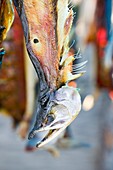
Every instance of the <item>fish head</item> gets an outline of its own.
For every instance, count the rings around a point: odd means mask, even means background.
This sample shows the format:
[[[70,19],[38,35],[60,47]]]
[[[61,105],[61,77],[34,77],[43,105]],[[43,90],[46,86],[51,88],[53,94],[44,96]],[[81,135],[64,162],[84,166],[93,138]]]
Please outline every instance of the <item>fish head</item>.
[[[35,133],[38,132],[45,132],[46,135],[45,135],[41,141],[37,143],[37,147],[40,147],[46,144],[50,141],[56,137],[68,126],[69,126],[72,121],[76,118],[80,111],[81,107],[81,101],[80,96],[78,92],[75,88],[67,86],[63,86],[57,90],[56,91],[54,95],[54,97],[50,103],[50,105],[52,101],[52,106],[51,108],[44,119],[43,118],[43,122],[41,119],[41,127],[36,130]]]

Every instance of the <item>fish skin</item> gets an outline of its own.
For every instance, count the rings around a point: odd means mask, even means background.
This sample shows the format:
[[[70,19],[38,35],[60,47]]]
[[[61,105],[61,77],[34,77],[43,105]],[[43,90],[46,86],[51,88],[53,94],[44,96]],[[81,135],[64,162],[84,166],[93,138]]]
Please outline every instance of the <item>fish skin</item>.
[[[21,17],[22,17],[22,9],[19,8],[19,3],[22,4],[22,8],[24,8],[24,11],[28,28],[29,29],[28,34],[28,40],[27,44],[32,50],[34,55],[37,59],[37,60],[40,64],[44,73],[45,78],[49,87],[52,91],[56,89],[60,86],[61,86],[62,82],[59,82],[59,78],[61,68],[60,63],[61,56],[66,54],[69,48],[68,46],[69,38],[69,33],[72,25],[73,19],[73,13],[72,9],[68,10],[68,0],[39,0],[41,1],[32,0],[26,1],[28,0],[18,0],[16,1],[14,0],[14,3],[17,4],[17,9]],[[34,43],[34,40],[38,41],[36,42],[38,43]],[[32,13],[32,18],[31,16]]]
[[[30,1],[24,0],[23,3],[25,11],[25,14],[28,22],[29,32],[29,43],[32,49],[34,54],[40,63],[46,77],[47,84],[48,84],[51,89],[55,89],[56,87],[56,80],[58,76],[58,63],[59,65],[58,56],[57,42],[56,25],[56,10],[54,10],[53,2],[55,1],[51,0],[39,0],[41,1],[28,0]],[[38,39],[38,43],[34,43],[34,39]],[[32,16],[31,18],[31,14],[32,12]],[[40,6],[40,10],[39,8]]]

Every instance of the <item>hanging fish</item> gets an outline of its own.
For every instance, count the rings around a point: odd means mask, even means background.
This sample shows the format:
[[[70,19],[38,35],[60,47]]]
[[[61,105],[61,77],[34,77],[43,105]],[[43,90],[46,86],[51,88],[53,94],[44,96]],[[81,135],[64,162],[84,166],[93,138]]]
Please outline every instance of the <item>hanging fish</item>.
[[[23,26],[26,44],[27,50],[30,58],[34,66],[38,76],[39,80],[39,97],[37,103],[36,113],[37,115],[35,124],[29,135],[29,139],[33,138],[37,132],[47,131],[47,135],[39,142],[37,143],[37,147],[40,147],[49,142],[64,130],[77,116],[80,111],[81,107],[81,103],[80,96],[77,89],[68,86],[68,82],[75,79],[79,77],[85,72],[80,70],[85,66],[86,62],[83,62],[80,64],[73,65],[73,61],[75,60],[75,55],[70,56],[68,55],[69,51],[68,40],[69,42],[69,33],[72,25],[73,19],[73,10],[68,8],[69,1],[67,0],[13,0],[15,6],[21,19]],[[32,82],[32,76],[31,79]]]
[[[14,18],[14,14],[13,5],[11,0],[0,0],[0,45],[2,42],[6,37],[7,33],[9,30],[13,22]],[[0,48],[0,68],[2,64],[2,61],[3,57],[5,53],[5,52],[3,48]]]
[[[7,33],[9,30],[13,22],[14,18],[14,11],[13,7],[12,0],[0,0],[0,44],[6,37]]]
[[[13,127],[16,127],[18,124],[22,119],[26,109],[26,90],[25,65],[24,61],[25,57],[24,48],[24,39],[22,26],[20,20],[17,13],[15,13],[15,19],[13,24],[9,31],[5,40],[2,44],[5,50],[6,50],[3,65],[2,63],[2,68],[0,71],[0,109],[3,109],[5,113],[12,118],[13,122]],[[4,50],[2,48],[1,55],[4,54]]]
[[[112,5],[112,1],[108,1],[104,0],[105,1],[99,0],[97,0],[97,4],[95,16],[96,35],[96,39],[97,57],[97,82],[98,86],[100,89],[105,88],[109,90],[113,90],[112,69],[113,62],[112,61],[112,52],[109,56],[111,55],[109,65],[110,66],[106,65],[106,60],[108,60],[108,55],[106,55],[107,53],[106,48],[107,48],[109,44],[108,43],[111,37],[112,37],[112,33],[110,36],[111,31],[110,28],[111,22],[111,18],[112,12],[111,14]],[[108,9],[109,7],[109,11]]]

